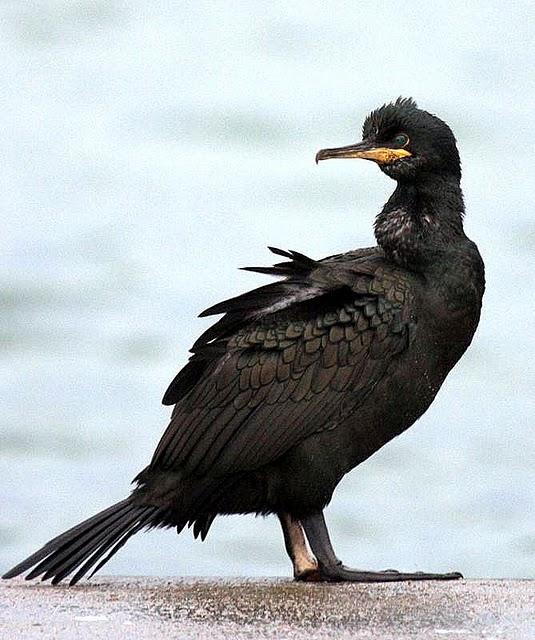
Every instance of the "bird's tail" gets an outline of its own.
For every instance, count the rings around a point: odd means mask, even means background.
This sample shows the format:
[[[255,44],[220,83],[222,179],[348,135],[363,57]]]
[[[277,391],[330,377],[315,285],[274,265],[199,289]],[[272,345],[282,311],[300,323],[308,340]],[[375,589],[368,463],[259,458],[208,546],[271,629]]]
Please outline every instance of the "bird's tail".
[[[42,575],[42,580],[52,579],[52,584],[57,584],[76,569],[78,570],[70,581],[71,586],[77,582],[98,562],[91,575],[101,568],[125,543],[133,535],[145,527],[158,524],[158,507],[137,505],[128,498],[102,511],[53,539],[36,552],[3,575],[5,579],[14,577],[33,567],[32,571],[25,578],[29,580]]]

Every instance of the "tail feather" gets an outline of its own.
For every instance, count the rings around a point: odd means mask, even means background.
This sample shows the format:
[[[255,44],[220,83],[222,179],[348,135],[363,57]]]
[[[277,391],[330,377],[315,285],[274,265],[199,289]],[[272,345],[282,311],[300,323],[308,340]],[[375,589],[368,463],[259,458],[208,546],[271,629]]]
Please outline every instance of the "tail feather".
[[[89,520],[79,524],[51,540],[40,549],[7,572],[2,577],[7,579],[17,576],[47,557],[52,551],[60,548],[63,543],[69,540],[73,541],[79,533],[88,530]],[[97,514],[90,519],[94,527],[107,516],[111,512],[116,512],[118,504],[113,506]]]
[[[50,579],[61,567],[65,567],[67,563],[76,563],[76,559],[81,556],[85,557],[105,538],[122,517],[128,513],[128,505],[124,505],[121,509],[109,514],[104,518],[100,518],[101,512],[81,525],[92,523],[90,527],[80,529],[80,524],[49,542],[42,550],[49,549],[49,554],[40,562],[33,569],[26,577],[29,581],[44,573],[42,580]],[[38,551],[25,562],[29,562],[40,552]]]
[[[113,555],[128,541],[128,539],[141,530],[146,527],[153,514],[158,509],[151,509],[141,516],[137,522],[127,524],[117,535],[110,539],[96,550],[71,579],[69,584],[74,584],[90,571],[97,561],[98,565],[90,572],[89,578],[93,575],[110,560]],[[55,584],[54,580],[59,581],[65,576],[58,574],[52,582]],[[106,553],[105,557],[101,560],[100,559]]]
[[[99,571],[101,567],[105,565],[108,561],[128,540],[132,536],[141,530],[146,526],[146,522],[144,520],[135,525],[135,527],[125,534],[123,536],[113,547],[109,552],[90,573],[89,578]],[[93,561],[90,566],[87,562],[88,567],[83,566],[84,572],[83,574],[81,568],[79,572],[80,576],[84,575],[85,571],[89,570],[98,558]]]
[[[74,584],[87,573],[92,566],[111,548],[110,552],[99,564],[93,573],[103,566],[126,542],[129,538],[143,528],[157,523],[155,517],[159,510],[154,507],[137,505],[127,498],[79,524],[53,539],[36,552],[24,560],[2,576],[7,579],[18,575],[34,567],[25,579],[31,579],[42,575],[43,580],[52,578],[52,583],[56,584],[79,567],[79,569],[69,583]]]
[[[112,537],[107,529],[101,532],[91,544],[78,549],[73,555],[68,557],[66,561],[62,563],[58,563],[43,576],[43,579],[52,578],[52,584],[57,584],[88,559],[98,554],[103,550],[103,552],[127,531],[133,524],[129,521],[125,522],[121,519],[113,528],[113,533]],[[74,576],[69,583],[74,585],[77,581]],[[85,574],[85,570],[78,578],[79,579]]]

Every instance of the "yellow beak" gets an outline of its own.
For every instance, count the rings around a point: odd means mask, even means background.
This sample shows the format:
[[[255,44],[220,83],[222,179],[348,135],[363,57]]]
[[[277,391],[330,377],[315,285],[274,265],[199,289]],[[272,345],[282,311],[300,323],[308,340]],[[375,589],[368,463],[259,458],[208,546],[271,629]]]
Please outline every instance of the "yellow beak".
[[[402,148],[393,148],[378,146],[374,146],[366,142],[356,144],[344,147],[329,149],[322,149],[316,155],[316,163],[322,160],[337,158],[357,158],[371,160],[381,165],[390,164],[402,158],[409,157],[413,154]]]

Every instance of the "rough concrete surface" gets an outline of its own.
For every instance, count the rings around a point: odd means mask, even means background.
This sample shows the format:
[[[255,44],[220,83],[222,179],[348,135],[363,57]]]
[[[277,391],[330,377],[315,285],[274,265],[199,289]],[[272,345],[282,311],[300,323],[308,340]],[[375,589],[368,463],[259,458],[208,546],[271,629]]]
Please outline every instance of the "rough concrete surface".
[[[209,639],[288,638],[294,639],[375,638],[386,640],[460,638],[466,640],[474,638],[528,640],[535,639],[535,581],[498,581],[420,582],[369,585],[347,584],[299,584],[280,579],[262,580],[160,579],[133,578],[99,578],[72,588],[17,580],[0,582],[0,637],[33,639],[114,638],[142,639],[152,638]]]

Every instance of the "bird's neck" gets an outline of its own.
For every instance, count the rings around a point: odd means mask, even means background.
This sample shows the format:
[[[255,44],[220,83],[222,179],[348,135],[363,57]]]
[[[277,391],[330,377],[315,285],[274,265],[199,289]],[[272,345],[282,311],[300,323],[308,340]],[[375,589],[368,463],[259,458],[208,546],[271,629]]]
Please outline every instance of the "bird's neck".
[[[418,271],[425,270],[451,246],[464,238],[463,223],[464,206],[462,193],[458,179],[438,177],[416,183],[400,183],[377,217],[375,223],[375,234],[377,241],[389,259],[405,267]]]

